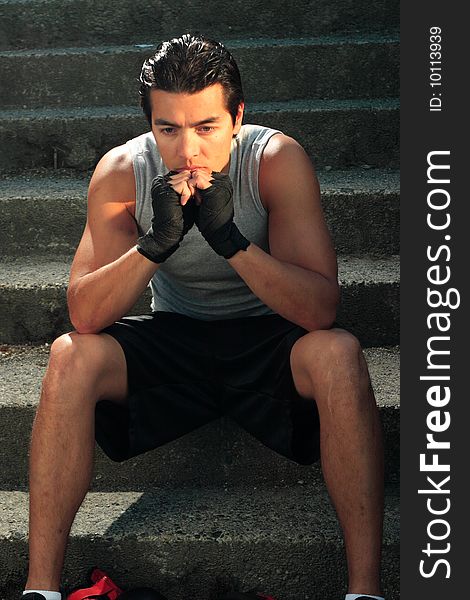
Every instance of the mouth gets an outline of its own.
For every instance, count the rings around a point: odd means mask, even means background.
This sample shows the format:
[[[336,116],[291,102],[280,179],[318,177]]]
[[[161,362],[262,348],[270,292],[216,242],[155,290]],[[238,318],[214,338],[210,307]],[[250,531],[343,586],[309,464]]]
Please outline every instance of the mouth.
[[[208,170],[208,168],[203,166],[197,165],[193,165],[191,166],[187,166],[175,169],[175,171],[179,172],[188,171],[192,172],[196,170],[201,169]]]

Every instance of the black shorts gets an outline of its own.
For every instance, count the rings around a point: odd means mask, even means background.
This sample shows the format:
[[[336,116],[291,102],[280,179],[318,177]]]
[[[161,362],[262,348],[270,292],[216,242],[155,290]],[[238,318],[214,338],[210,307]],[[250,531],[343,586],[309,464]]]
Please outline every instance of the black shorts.
[[[122,461],[165,444],[225,414],[269,448],[299,464],[311,464],[319,459],[319,418],[315,400],[302,398],[295,389],[290,366],[290,352],[295,342],[308,332],[276,314],[257,317],[204,321],[169,312],[156,312],[149,315],[124,318],[102,331],[117,339],[122,347],[127,361],[129,393],[127,408],[103,399],[96,406],[96,440],[108,456],[115,461]]]

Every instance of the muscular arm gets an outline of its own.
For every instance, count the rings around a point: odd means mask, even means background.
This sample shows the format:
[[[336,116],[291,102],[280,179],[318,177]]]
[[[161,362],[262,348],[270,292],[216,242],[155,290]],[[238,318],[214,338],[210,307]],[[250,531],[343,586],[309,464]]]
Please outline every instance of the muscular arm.
[[[228,261],[256,295],[275,312],[310,331],[330,327],[335,318],[339,294],[336,259],[335,254],[322,212],[318,182],[309,159],[302,148],[293,140],[285,136],[273,136],[265,149],[260,167],[259,182],[260,193],[269,213],[269,231],[270,255],[252,243],[246,252],[240,250]]]
[[[89,186],[87,223],[72,265],[67,296],[70,319],[76,330],[81,333],[95,333],[122,317],[133,305],[146,287],[159,266],[138,253],[135,246],[138,235],[136,223],[129,209],[135,200],[135,181],[133,175],[131,159],[124,147],[118,147],[107,153],[97,165]]]

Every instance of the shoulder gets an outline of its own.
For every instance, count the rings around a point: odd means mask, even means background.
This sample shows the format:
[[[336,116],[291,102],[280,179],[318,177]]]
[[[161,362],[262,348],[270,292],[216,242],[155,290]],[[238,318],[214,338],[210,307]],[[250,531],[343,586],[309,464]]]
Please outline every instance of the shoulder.
[[[260,164],[260,172],[268,179],[277,175],[279,168],[305,169],[307,167],[308,172],[312,173],[313,169],[309,158],[302,146],[294,139],[284,134],[280,133],[272,136],[267,143],[262,156]]]
[[[293,138],[281,133],[271,136],[265,148],[260,162],[259,177],[259,185],[260,195],[265,206],[269,209],[280,191],[301,181],[308,187],[311,185],[315,187],[317,183],[316,176],[312,163],[302,146]]]
[[[284,159],[290,156],[298,156],[300,153],[305,154],[305,152],[301,145],[293,138],[282,133],[279,133],[272,136],[267,143],[263,153],[262,163],[275,160],[276,159]]]
[[[96,167],[90,182],[88,195],[89,201],[93,198],[102,199],[108,198],[114,202],[122,202],[131,204],[135,202],[135,180],[132,157],[128,147],[124,144],[111,149],[101,158]]]

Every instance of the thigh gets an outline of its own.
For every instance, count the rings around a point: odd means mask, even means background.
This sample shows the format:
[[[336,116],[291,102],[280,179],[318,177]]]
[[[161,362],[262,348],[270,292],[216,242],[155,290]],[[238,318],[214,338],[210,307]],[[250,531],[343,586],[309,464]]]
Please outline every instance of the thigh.
[[[128,383],[126,359],[121,345],[112,337],[104,333],[97,335],[100,339],[101,352],[103,352],[105,365],[103,372],[104,374],[102,386],[100,387],[99,399],[105,398],[110,401],[124,406],[127,402],[128,390]]]
[[[176,313],[156,312],[151,314],[124,318],[103,330],[103,333],[112,338],[121,346],[126,362],[128,379],[128,391],[129,395],[159,384],[177,384],[210,380],[213,375],[212,363],[203,329],[204,323]]]
[[[220,412],[217,404],[219,397],[214,372],[214,365],[208,350],[204,323],[175,313],[156,312],[151,315],[125,318],[104,330],[105,334],[114,338],[121,346],[126,359],[129,391],[125,410],[106,401],[98,403],[96,413],[96,440],[112,460],[121,461],[158,447],[187,433],[220,416]]]
[[[315,400],[303,398],[295,388],[290,363],[291,347],[308,331],[276,315],[270,315],[235,321],[221,331],[221,338],[232,342],[229,348],[225,343],[223,350],[216,353],[215,359],[224,389],[223,400],[226,414],[265,445],[280,454],[300,464],[311,464],[319,458],[319,418]]]

